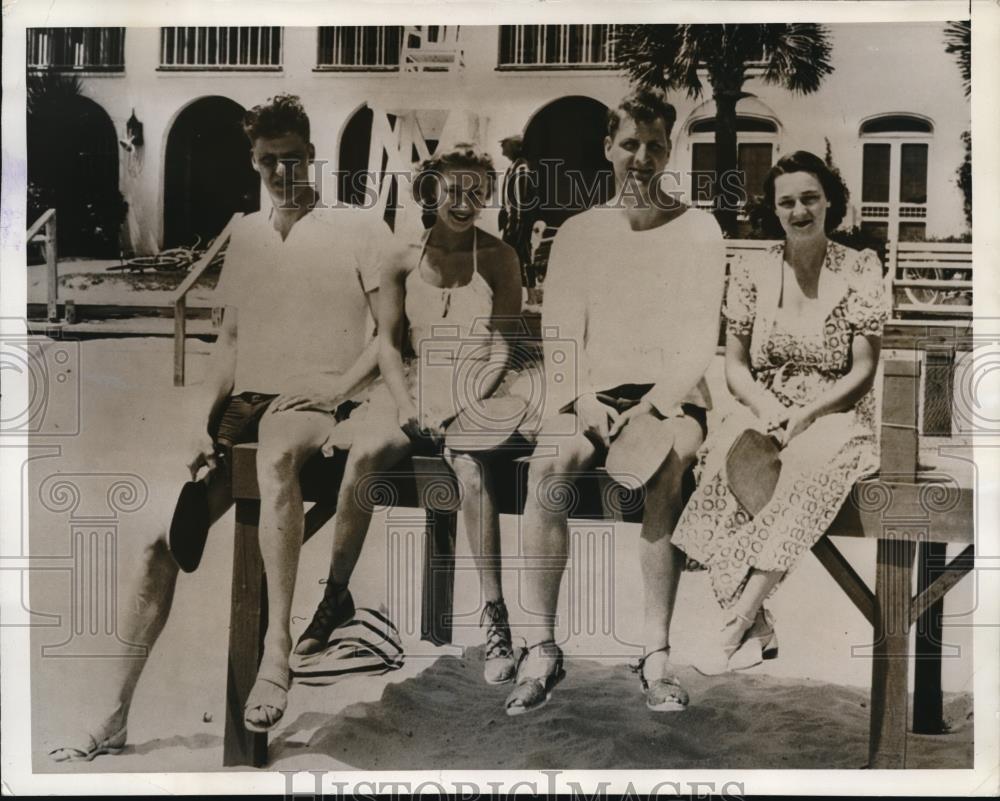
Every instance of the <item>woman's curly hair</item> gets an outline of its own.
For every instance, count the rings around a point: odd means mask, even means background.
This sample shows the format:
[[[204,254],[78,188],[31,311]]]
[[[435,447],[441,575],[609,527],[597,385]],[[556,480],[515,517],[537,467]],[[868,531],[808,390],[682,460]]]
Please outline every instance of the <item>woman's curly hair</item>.
[[[431,157],[421,162],[416,166],[413,182],[413,196],[425,210],[433,210],[439,202],[442,177],[445,171],[475,170],[484,172],[486,176],[486,197],[492,196],[496,185],[496,173],[492,158],[472,143],[459,143],[441,152],[437,152]]]
[[[748,212],[755,226],[759,226],[765,235],[777,238],[783,238],[785,234],[775,212],[775,180],[782,175],[799,172],[807,172],[815,176],[821,185],[829,204],[825,220],[825,231],[829,233],[836,230],[846,216],[849,192],[839,172],[834,168],[829,167],[821,158],[807,151],[796,151],[780,159],[767,174],[764,183],[764,193]]]

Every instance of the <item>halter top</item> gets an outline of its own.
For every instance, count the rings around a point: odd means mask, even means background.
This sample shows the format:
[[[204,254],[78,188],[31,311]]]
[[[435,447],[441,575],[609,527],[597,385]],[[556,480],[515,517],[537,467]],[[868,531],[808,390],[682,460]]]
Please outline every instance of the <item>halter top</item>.
[[[447,343],[460,343],[474,337],[477,341],[488,335],[486,326],[492,314],[493,290],[478,271],[477,229],[473,228],[473,273],[470,281],[460,286],[443,288],[432,285],[421,276],[421,266],[429,235],[424,237],[416,267],[406,276],[404,310],[409,325],[411,342],[415,353],[419,353],[421,342],[435,341],[435,351],[439,343],[447,349]]]

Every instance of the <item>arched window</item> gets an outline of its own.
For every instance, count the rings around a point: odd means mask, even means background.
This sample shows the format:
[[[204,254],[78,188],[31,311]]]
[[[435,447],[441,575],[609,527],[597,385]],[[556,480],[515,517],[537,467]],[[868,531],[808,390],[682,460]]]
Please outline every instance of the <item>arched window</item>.
[[[779,131],[777,123],[772,118],[740,114],[737,118],[737,167],[743,177],[743,191],[748,199],[763,193],[763,181],[773,164]],[[691,197],[694,204],[706,208],[711,208],[716,178],[715,133],[717,125],[716,117],[701,117],[691,122],[687,127],[691,150]],[[741,226],[748,227],[741,213]]]
[[[925,239],[928,196],[928,167],[934,127],[930,120],[916,115],[886,114],[864,121],[860,127],[862,142],[862,178],[861,211],[862,227],[882,240],[919,241]]]

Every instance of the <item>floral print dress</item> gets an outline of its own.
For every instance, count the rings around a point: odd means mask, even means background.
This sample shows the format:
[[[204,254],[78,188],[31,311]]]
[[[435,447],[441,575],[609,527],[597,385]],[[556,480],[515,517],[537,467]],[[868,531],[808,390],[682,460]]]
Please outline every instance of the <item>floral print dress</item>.
[[[788,572],[824,533],[859,478],[878,470],[878,421],[875,393],[879,382],[849,411],[825,415],[792,440],[782,452],[782,470],[772,499],[753,519],[729,491],[725,473],[725,456],[737,436],[748,427],[756,428],[761,424],[749,409],[740,405],[709,436],[698,456],[698,487],[682,514],[671,541],[708,570],[717,600],[726,609],[738,600],[751,569]],[[852,339],[861,335],[881,336],[888,309],[879,259],[872,250],[856,251],[829,241],[812,318],[791,318],[779,307],[785,243],[734,260],[724,311],[728,335],[750,335],[750,366],[752,377],[786,407],[804,406],[825,392],[850,369]]]

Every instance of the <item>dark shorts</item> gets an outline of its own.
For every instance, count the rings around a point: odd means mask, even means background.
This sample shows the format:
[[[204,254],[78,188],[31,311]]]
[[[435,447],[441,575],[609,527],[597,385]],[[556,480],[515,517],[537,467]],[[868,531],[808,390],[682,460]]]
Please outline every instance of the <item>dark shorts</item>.
[[[216,444],[217,455],[228,463],[232,448],[238,444],[257,442],[259,437],[259,423],[278,394],[245,392],[229,397],[209,428],[209,432]],[[360,404],[349,399],[340,404],[332,414],[338,423],[350,417],[350,412]]]
[[[625,384],[614,388],[595,393],[598,400],[621,413],[635,406],[652,388],[654,384]],[[693,404],[682,403],[681,408],[685,416],[691,418],[699,425],[703,442],[707,435],[707,409]],[[682,504],[686,504],[696,489],[694,470],[695,465],[691,464],[685,471],[682,480]],[[575,400],[560,411],[576,414]],[[601,458],[606,457],[606,449],[602,443],[595,442],[599,452],[604,454]]]
[[[621,413],[626,411],[639,403],[646,394],[653,388],[654,384],[625,384],[610,389],[597,392],[596,397],[599,401]],[[685,416],[689,417],[696,421],[701,429],[703,440],[707,437],[707,410],[694,404],[682,403],[681,408]],[[561,410],[564,413],[576,414],[576,399]]]

